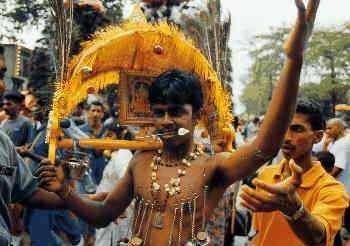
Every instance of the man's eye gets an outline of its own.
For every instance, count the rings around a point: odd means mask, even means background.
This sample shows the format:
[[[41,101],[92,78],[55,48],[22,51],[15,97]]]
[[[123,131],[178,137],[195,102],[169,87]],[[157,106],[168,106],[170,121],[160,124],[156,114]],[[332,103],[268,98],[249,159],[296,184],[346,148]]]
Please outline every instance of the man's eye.
[[[290,130],[291,128],[291,131],[296,132],[302,132],[303,130],[303,128],[299,126],[291,126]]]
[[[173,117],[180,116],[182,112],[182,110],[180,109],[173,109],[169,111],[169,115]]]
[[[177,111],[170,111],[169,114],[170,116],[174,117],[179,115],[179,112]]]
[[[154,116],[158,117],[162,117],[164,115],[164,111],[158,110],[154,110],[153,113]]]

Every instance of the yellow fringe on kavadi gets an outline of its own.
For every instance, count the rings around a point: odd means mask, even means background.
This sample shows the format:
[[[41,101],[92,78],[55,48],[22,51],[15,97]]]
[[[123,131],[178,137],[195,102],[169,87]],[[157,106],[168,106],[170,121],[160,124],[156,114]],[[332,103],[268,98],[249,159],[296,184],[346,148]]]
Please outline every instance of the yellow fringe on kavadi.
[[[225,91],[215,72],[207,60],[188,38],[174,26],[164,22],[156,24],[147,23],[146,19],[141,10],[136,6],[128,22],[119,26],[110,26],[92,36],[91,41],[83,43],[81,53],[71,59],[68,69],[67,80],[56,83],[56,91],[54,97],[51,117],[58,119],[69,116],[78,103],[87,98],[88,88],[94,87],[96,92],[111,84],[119,83],[119,73],[131,71],[141,74],[146,74],[158,75],[171,68],[175,68],[195,73],[201,79],[204,96],[204,111],[201,119],[205,125],[211,112],[217,111],[219,116],[219,129],[223,128],[227,122],[232,122],[231,103],[229,93]],[[161,47],[161,52],[156,52],[154,47]]]

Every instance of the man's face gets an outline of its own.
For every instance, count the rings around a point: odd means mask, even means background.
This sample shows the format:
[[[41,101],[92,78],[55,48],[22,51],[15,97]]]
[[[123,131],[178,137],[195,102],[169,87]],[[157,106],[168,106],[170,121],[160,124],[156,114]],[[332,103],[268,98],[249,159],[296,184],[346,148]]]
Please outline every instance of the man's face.
[[[88,111],[88,117],[89,121],[91,121],[95,123],[101,122],[102,119],[104,115],[104,112],[102,107],[98,105],[91,105],[89,110]]]
[[[341,133],[342,129],[340,125],[337,123],[333,123],[331,124],[327,124],[325,133],[326,133],[327,136],[333,139],[337,138]]]
[[[317,143],[321,140],[322,136],[322,131],[313,131],[307,115],[300,113],[296,113],[294,116],[292,121],[288,129],[284,139],[284,142],[281,148],[284,157],[288,160],[292,158],[297,161],[302,160],[306,157],[311,154],[313,144]]]
[[[107,130],[106,134],[105,132],[105,137],[106,139],[110,139],[114,140],[117,139],[117,136],[115,132],[111,130]]]
[[[3,108],[5,112],[8,116],[15,116],[19,113],[21,108],[21,104],[11,100],[4,99],[3,104]]]
[[[165,135],[161,136],[163,141],[175,144],[181,143],[190,139],[192,135],[194,124],[192,105],[188,104],[178,105],[168,105],[156,104],[152,106],[153,115],[155,120],[155,128],[157,132],[161,134],[169,132],[174,133],[174,134]],[[184,128],[190,131],[192,134],[187,134],[183,136],[178,136],[177,132],[179,128]]]

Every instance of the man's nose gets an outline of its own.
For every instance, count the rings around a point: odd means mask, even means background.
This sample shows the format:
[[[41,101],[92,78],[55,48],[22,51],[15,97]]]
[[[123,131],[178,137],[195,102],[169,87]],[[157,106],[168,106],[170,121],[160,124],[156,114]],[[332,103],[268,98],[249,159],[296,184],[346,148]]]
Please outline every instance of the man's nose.
[[[167,125],[167,124],[171,124],[173,123],[173,119],[172,118],[168,113],[167,111],[164,115],[163,119],[162,120],[162,124]]]
[[[287,131],[284,138],[284,142],[290,141],[292,136],[291,132],[288,130]]]

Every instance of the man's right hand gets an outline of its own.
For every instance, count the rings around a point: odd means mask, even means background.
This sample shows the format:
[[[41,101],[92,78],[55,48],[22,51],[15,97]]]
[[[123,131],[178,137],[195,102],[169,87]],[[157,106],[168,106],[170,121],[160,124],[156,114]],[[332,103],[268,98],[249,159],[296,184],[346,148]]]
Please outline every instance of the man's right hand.
[[[35,176],[37,176],[39,180],[39,186],[50,192],[57,192],[55,193],[62,191],[64,184],[64,174],[63,167],[62,163],[58,163],[58,165],[53,165],[51,161],[47,160],[44,160],[40,162],[39,166],[40,166],[38,170],[36,171]]]
[[[324,138],[323,145],[323,151],[328,151],[328,148],[329,144],[333,142],[333,138],[326,133]]]
[[[320,1],[321,0],[309,0],[307,7],[304,4],[304,0],[295,0],[295,3],[298,10],[298,17],[293,31],[290,35],[285,48],[285,52],[288,58],[302,57],[306,45],[312,33],[316,16],[317,11]]]

